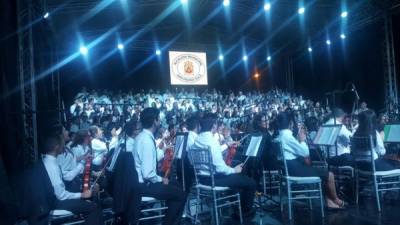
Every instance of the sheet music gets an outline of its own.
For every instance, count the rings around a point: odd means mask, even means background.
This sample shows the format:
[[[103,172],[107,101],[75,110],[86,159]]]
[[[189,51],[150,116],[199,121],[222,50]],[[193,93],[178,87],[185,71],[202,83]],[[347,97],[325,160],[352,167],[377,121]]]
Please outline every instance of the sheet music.
[[[384,128],[384,141],[387,142],[400,142],[400,125],[398,124],[394,125],[386,125]]]
[[[182,153],[184,145],[184,136],[180,135],[178,136],[176,136],[175,147],[174,149],[176,153],[176,157],[177,159],[181,159],[182,157]]]
[[[341,125],[336,125],[338,126],[333,126],[325,127],[323,126],[319,129],[317,134],[313,142],[313,144],[318,145],[334,145],[341,128]]]
[[[248,156],[253,156],[253,157],[257,156],[258,151],[262,140],[262,136],[252,136],[245,155]]]

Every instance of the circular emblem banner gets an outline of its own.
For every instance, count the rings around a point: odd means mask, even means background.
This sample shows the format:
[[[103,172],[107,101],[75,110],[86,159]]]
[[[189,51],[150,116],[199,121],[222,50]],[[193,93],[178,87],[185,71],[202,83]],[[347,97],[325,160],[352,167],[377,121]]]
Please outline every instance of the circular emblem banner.
[[[206,53],[194,52],[185,52],[169,51],[170,71],[171,85],[208,85],[207,74]]]

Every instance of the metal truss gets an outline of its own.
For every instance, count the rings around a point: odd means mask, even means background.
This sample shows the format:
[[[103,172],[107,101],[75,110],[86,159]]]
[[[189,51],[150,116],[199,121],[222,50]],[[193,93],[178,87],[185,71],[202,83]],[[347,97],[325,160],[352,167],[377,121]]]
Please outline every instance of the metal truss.
[[[17,4],[18,30],[18,64],[21,104],[21,116],[23,127],[23,138],[24,164],[30,163],[36,161],[38,157],[37,147],[38,149],[37,132],[37,123],[36,112],[37,108],[36,89],[35,81],[34,77],[35,73],[34,55],[33,34],[32,22],[34,17],[34,13],[35,7],[32,0],[18,0]]]
[[[385,96],[385,105],[387,110],[394,106],[398,105],[398,96],[396,67],[395,54],[394,42],[393,37],[392,20],[391,15],[386,14],[384,21],[384,28],[385,36],[383,44],[384,68],[384,74]]]

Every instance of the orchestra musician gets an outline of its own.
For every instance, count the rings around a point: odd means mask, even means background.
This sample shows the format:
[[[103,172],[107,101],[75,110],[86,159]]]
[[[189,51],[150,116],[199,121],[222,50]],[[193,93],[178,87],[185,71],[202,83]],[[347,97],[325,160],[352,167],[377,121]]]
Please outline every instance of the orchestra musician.
[[[337,139],[337,146],[333,146],[329,148],[329,155],[328,164],[335,166],[353,166],[353,159],[350,153],[350,139],[352,136],[352,132],[343,124],[345,117],[345,113],[341,108],[336,108],[332,110],[332,117],[323,125],[340,125],[341,127]]]
[[[157,149],[154,136],[160,126],[159,110],[155,108],[145,108],[141,114],[140,120],[142,124],[143,129],[136,138],[134,148],[134,157],[136,170],[138,175],[140,192],[141,192],[142,196],[153,197],[159,200],[165,200],[168,208],[165,216],[163,219],[163,224],[171,225],[174,224],[179,224],[180,220],[186,200],[186,195],[182,190],[169,184],[169,179],[161,177],[157,174]]]
[[[62,179],[62,174],[58,165],[56,157],[63,152],[64,148],[64,139],[62,136],[55,134],[51,135],[48,135],[45,141],[43,151],[44,149],[44,154],[42,156],[42,161],[53,188],[53,194],[55,195],[56,199],[54,206],[54,209],[61,209],[69,211],[77,215],[83,214],[85,218],[85,224],[96,225],[103,224],[102,212],[98,205],[95,204],[95,203],[84,200],[91,197],[95,191],[90,189],[82,193],[78,192],[70,192],[65,189],[65,185]]]
[[[359,122],[359,126],[354,135],[354,137],[366,137],[371,135],[373,139],[374,150],[373,148],[373,156],[375,163],[375,167],[377,171],[386,171],[400,168],[400,162],[397,160],[381,157],[385,155],[386,151],[383,141],[382,135],[381,137],[376,126],[376,114],[371,110],[368,109],[361,112],[358,116]],[[362,161],[357,161],[357,167],[363,170],[370,170],[370,164]]]
[[[229,187],[240,191],[241,205],[245,218],[249,218],[254,216],[253,203],[255,195],[256,183],[250,178],[241,174],[243,165],[240,164],[233,168],[227,165],[224,161],[222,155],[221,147],[213,135],[217,128],[217,119],[215,115],[210,113],[205,115],[200,121],[201,132],[196,139],[191,149],[196,148],[210,148],[211,152],[212,162],[216,170],[215,181],[215,185]],[[204,176],[200,177],[201,183],[210,183],[209,175],[204,171]]]
[[[341,209],[345,208],[345,202],[338,197],[336,191],[335,182],[333,173],[332,173],[325,169],[319,168],[314,168],[309,165],[305,159],[309,158],[309,149],[306,143],[306,134],[303,132],[299,132],[297,139],[293,136],[292,130],[294,125],[294,119],[292,115],[287,112],[283,112],[278,115],[277,120],[279,131],[278,139],[280,142],[284,152],[283,152],[288,168],[288,172],[290,176],[307,177],[320,177],[324,184],[326,196],[326,204],[329,209]]]

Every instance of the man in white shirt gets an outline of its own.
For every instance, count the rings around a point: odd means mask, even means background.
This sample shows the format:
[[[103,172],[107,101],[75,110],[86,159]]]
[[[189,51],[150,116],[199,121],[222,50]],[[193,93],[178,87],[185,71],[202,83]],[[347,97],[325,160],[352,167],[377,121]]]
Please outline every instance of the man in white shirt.
[[[213,136],[213,132],[217,129],[216,116],[213,114],[207,114],[200,120],[201,132],[196,139],[190,150],[199,148],[203,149],[205,148],[209,148],[211,152],[212,161],[216,171],[215,178],[215,185],[228,187],[240,190],[241,204],[242,209],[245,217],[251,217],[255,214],[252,208],[255,194],[256,186],[255,182],[250,178],[244,175],[240,174],[242,171],[242,164],[235,166],[237,167],[232,168],[226,164],[223,158],[220,145],[217,141]],[[202,172],[203,176],[199,179],[204,183],[210,183],[210,175],[205,171]]]
[[[341,127],[337,139],[337,147],[335,146],[329,148],[329,164],[335,166],[352,166],[353,158],[350,153],[350,139],[352,136],[352,132],[347,129],[343,122],[345,115],[344,111],[339,108],[335,108],[332,113],[332,117],[323,125],[340,125]]]
[[[186,195],[182,190],[169,184],[168,178],[157,175],[157,150],[154,137],[154,133],[158,130],[160,125],[159,114],[159,110],[155,108],[145,108],[141,114],[140,120],[142,124],[143,130],[135,139],[134,150],[135,167],[138,174],[139,184],[142,196],[153,197],[160,200],[165,200],[168,208],[165,216],[163,219],[163,224],[171,225],[179,223],[186,200]]]
[[[52,134],[47,137],[45,142],[44,149],[44,153],[42,156],[42,161],[48,175],[50,179],[51,184],[54,190],[54,194],[57,199],[57,201],[55,205],[55,209],[60,209],[67,210],[77,215],[82,214],[85,216],[85,224],[89,224],[94,225],[103,224],[102,214],[101,210],[95,203],[83,200],[92,197],[92,190],[88,190],[82,193],[76,192],[77,193],[70,192],[65,189],[65,185],[62,178],[62,174],[56,158],[63,151],[64,147],[64,142],[63,138],[59,135]]]

